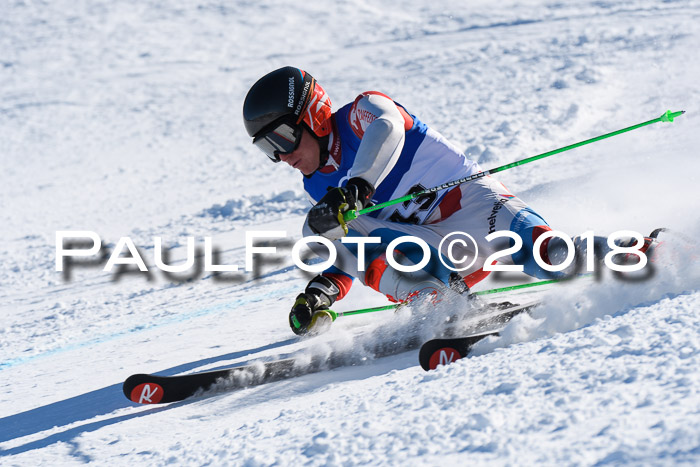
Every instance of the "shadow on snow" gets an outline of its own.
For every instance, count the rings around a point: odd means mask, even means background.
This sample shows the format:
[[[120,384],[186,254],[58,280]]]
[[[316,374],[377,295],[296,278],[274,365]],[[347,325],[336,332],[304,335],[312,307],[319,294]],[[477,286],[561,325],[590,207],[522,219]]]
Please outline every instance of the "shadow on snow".
[[[113,385],[40,407],[20,413],[0,418],[0,443],[35,434],[57,427],[64,426],[108,414],[122,408],[138,406],[125,398],[122,391],[122,382]],[[102,427],[150,414],[179,404],[178,404],[106,419],[81,425],[14,448],[0,451],[0,456],[9,456],[48,446],[56,442],[62,441],[66,442],[83,433],[94,431]],[[184,364],[156,373],[162,376],[169,376],[193,370],[199,367],[220,361],[234,359],[290,344],[297,339],[289,339],[280,342],[263,346],[253,349],[231,353]]]

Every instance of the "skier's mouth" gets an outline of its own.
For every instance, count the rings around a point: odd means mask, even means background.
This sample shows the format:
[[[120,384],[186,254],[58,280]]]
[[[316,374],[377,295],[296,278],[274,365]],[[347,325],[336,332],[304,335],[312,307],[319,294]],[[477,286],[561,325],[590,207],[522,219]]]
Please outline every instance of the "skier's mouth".
[[[298,160],[291,166],[296,169],[301,162],[301,160]]]

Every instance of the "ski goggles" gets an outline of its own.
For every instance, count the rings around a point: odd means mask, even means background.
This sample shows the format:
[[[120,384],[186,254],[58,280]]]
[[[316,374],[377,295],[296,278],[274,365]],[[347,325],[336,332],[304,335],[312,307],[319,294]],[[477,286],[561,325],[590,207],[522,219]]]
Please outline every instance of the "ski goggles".
[[[279,155],[289,154],[295,151],[299,146],[302,134],[302,130],[300,126],[293,125],[287,122],[283,122],[266,132],[254,138],[253,144],[261,150],[274,162],[280,162]]]

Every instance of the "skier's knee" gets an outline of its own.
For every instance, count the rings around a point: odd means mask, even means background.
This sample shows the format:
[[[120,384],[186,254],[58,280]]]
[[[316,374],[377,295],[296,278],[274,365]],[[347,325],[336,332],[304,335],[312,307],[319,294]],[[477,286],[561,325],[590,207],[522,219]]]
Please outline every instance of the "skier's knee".
[[[537,239],[546,232],[551,231],[549,227],[538,226],[532,229],[532,242],[528,244],[524,239],[524,247],[529,247],[528,256],[522,260],[525,273],[538,278],[547,279],[560,279],[569,277],[581,271],[583,261],[588,257],[589,252],[587,251],[588,243],[585,238],[578,236],[568,239],[557,236],[548,237],[541,242],[538,252],[534,252],[534,244]],[[599,237],[595,237],[593,243],[594,249],[592,253],[596,259],[601,257],[602,244]],[[535,254],[539,254],[540,262],[553,267],[558,267],[556,271],[550,271],[543,268],[535,259]],[[567,262],[565,267],[560,266]]]
[[[385,295],[392,301],[397,302],[404,301],[416,295],[429,295],[441,297],[449,287],[445,282],[424,270],[409,272],[400,271],[392,267],[388,262],[385,251],[370,261],[366,270],[364,280],[365,284],[375,290]],[[402,266],[411,266],[415,264],[401,253],[395,252],[394,257],[395,261]]]
[[[522,266],[525,273],[531,276],[539,278],[551,278],[558,275],[542,268],[535,259],[535,254],[537,254],[542,262],[549,265],[557,264],[556,262],[560,255],[561,250],[557,241],[562,239],[555,237],[550,237],[543,240],[539,246],[537,252],[534,251],[535,242],[545,233],[551,231],[550,227],[546,225],[538,225],[524,230],[520,235],[523,243],[522,248],[511,256],[514,264]]]

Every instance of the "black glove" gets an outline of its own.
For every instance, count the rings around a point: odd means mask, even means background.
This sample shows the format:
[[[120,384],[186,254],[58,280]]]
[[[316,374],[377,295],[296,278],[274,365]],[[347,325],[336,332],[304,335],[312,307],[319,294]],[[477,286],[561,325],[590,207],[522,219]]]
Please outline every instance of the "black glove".
[[[320,275],[312,279],[306,288],[305,292],[298,295],[289,315],[289,323],[292,330],[295,334],[302,335],[307,333],[313,329],[313,321],[314,314],[322,310],[327,310],[335,301],[340,291],[337,286],[330,278]]]
[[[328,192],[308,213],[307,220],[309,226],[313,232],[326,238],[333,240],[339,239],[348,233],[348,229],[343,214],[351,210],[359,210],[371,205],[371,199],[375,191],[374,187],[368,182],[363,179],[356,177],[349,180],[345,187],[331,188]]]

